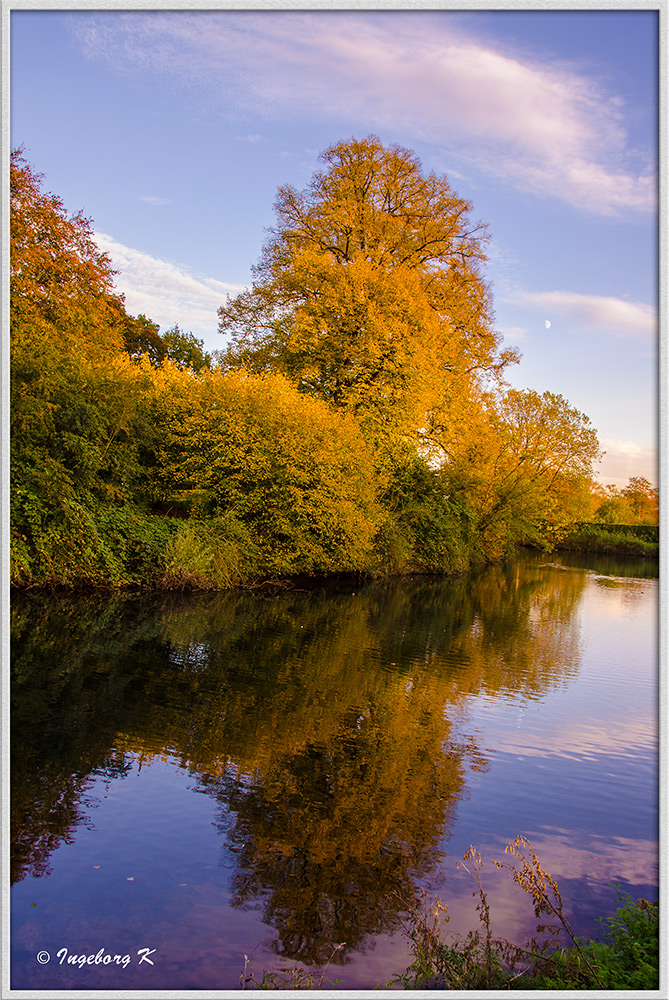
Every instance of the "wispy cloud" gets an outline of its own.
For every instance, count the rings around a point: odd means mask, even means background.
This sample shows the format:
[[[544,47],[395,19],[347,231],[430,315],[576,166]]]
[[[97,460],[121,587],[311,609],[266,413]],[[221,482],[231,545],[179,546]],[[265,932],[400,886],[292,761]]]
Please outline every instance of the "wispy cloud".
[[[319,117],[369,128],[401,127],[407,135],[429,140],[450,157],[531,193],[558,198],[591,213],[611,214],[623,210],[648,210],[654,206],[657,192],[649,153],[641,163],[628,144],[622,102],[590,76],[566,67],[513,57],[464,33],[448,12],[301,12],[249,11],[125,13],[121,12],[73,16],[74,29],[87,55],[106,60],[121,72],[148,71],[171,80],[174,88],[205,93],[207,103],[228,114],[253,114],[268,118]]]
[[[139,196],[139,200],[145,203],[156,206],[163,206],[171,203],[171,200],[163,197],[151,195],[143,195]]]
[[[589,295],[565,291],[547,291],[545,292],[522,292],[506,299],[517,305],[525,305],[538,308],[550,316],[556,313],[567,316],[579,325],[599,330],[617,336],[643,335],[649,337],[657,337],[658,329],[657,309],[649,305],[608,296]]]
[[[108,254],[115,269],[119,272],[115,277],[116,289],[125,295],[127,310],[134,315],[143,314],[159,324],[163,333],[175,324],[204,338],[217,332],[217,310],[225,301],[228,294],[237,294],[244,286],[224,282],[208,277],[195,277],[182,267],[172,262],[156,258],[145,252],[125,246],[107,234],[96,233],[95,238],[99,248]]]
[[[599,467],[598,474],[599,482],[603,484],[612,484],[619,487],[625,486],[631,477],[643,477],[656,484],[658,483],[658,456],[657,449],[647,446],[643,446],[631,441],[610,439],[604,439],[599,442],[605,454]]]
[[[500,327],[499,332],[503,335],[504,339],[507,344],[513,344],[519,340],[525,339],[527,335],[527,328],[515,326],[513,327]]]

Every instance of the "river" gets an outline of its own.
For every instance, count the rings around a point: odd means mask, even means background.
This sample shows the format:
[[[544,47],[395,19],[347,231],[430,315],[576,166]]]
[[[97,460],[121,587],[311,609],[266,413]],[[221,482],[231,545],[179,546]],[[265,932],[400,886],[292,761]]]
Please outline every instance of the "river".
[[[634,897],[658,898],[658,585],[656,565],[579,557],[533,555],[455,579],[414,578],[381,583],[347,579],[264,592],[16,595],[12,601],[11,810],[11,986],[22,990],[234,990],[249,955],[258,979],[264,970],[325,963],[340,944],[326,978],[342,989],[375,988],[406,968],[411,960],[403,913],[423,900],[448,904],[449,931],[464,934],[477,923],[473,883],[457,863],[471,844],[480,851],[494,931],[520,944],[535,928],[531,902],[495,862],[518,833],[526,837],[561,889],[565,912],[577,934],[602,937],[599,919],[616,909],[616,885]]]

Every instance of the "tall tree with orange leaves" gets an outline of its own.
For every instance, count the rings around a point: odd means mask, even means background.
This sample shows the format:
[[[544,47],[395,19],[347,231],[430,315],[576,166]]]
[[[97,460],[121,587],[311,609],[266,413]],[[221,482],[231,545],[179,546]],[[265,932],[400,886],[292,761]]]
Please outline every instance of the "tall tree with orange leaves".
[[[289,185],[280,187],[275,205],[277,223],[264,247],[252,288],[231,299],[219,311],[220,331],[231,336],[224,365],[283,372],[302,390],[355,414],[374,437],[417,437],[431,410],[449,405],[453,413],[474,384],[500,372],[516,355],[500,349],[500,337],[493,329],[491,299],[482,271],[485,260],[486,228],[471,219],[471,205],[453,192],[446,177],[423,173],[418,157],[400,146],[385,147],[375,135],[335,144],[320,156],[324,166],[301,193]]]

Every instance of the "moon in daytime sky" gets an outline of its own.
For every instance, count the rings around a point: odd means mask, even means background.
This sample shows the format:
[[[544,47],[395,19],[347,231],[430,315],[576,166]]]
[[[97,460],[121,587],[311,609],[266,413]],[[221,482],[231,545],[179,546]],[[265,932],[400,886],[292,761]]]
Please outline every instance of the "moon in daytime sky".
[[[549,320],[545,320],[545,328],[548,330],[551,326],[551,324]]]

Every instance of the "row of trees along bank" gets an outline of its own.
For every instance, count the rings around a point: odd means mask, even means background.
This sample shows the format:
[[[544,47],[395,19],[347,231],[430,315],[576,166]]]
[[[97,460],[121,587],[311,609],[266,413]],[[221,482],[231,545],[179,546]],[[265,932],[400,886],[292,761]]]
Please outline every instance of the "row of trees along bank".
[[[476,561],[499,559],[520,542],[549,546],[571,525],[593,516],[592,465],[600,450],[591,422],[558,394],[511,390],[503,377],[517,355],[502,348],[483,271],[487,233],[442,175],[425,174],[412,152],[371,137],[336,144],[321,155],[322,166],[304,192],[285,185],[277,192],[276,219],[254,271],[254,284],[218,310],[227,348],[207,354],[197,339],[175,327],[162,337],[151,319],[130,316],[114,288],[111,261],[95,244],[90,219],[68,214],[59,198],[45,191],[20,149],[11,160],[11,234],[12,582],[19,585],[139,583],[157,586],[226,586],[264,576],[294,573],[460,571]]]

